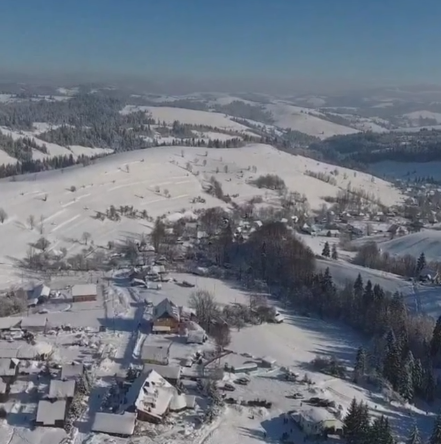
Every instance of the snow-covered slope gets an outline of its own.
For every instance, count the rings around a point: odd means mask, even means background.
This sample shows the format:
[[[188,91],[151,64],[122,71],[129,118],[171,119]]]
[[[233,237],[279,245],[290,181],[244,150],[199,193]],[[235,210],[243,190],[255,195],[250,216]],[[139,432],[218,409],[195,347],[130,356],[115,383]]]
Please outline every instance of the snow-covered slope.
[[[320,117],[321,113],[315,110],[307,108],[302,108],[281,102],[266,105],[266,109],[271,112],[274,118],[276,126],[297,131],[324,139],[336,135],[352,134],[359,132],[358,130],[331,122],[327,121]]]
[[[346,188],[350,181],[353,188],[360,187],[384,199],[388,206],[401,198],[400,193],[388,183],[379,179],[372,183],[370,175],[339,168],[337,187],[303,174],[305,170],[332,171],[335,167],[306,158],[281,152],[267,145],[251,145],[241,149],[212,149],[181,147],[161,147],[112,155],[99,160],[92,165],[60,171],[52,171],[30,177],[17,178],[16,182],[1,182],[1,205],[9,217],[0,227],[0,284],[15,282],[13,260],[24,257],[30,243],[35,242],[41,235],[37,229],[31,230],[28,221],[29,215],[34,215],[36,220],[43,219],[44,233],[51,243],[51,247],[59,249],[64,246],[71,252],[80,251],[84,246],[74,240],[81,239],[83,231],[91,233],[95,245],[104,245],[110,240],[122,239],[129,233],[133,234],[147,231],[151,228],[145,220],[124,218],[119,222],[95,220],[96,211],[104,212],[111,206],[132,205],[140,211],[145,209],[152,217],[205,207],[226,206],[224,202],[205,194],[202,186],[205,180],[213,175],[221,182],[225,193],[238,195],[235,202],[242,203],[257,195],[264,196],[264,202],[270,204],[278,201],[277,193],[263,189],[258,189],[248,181],[268,173],[277,174],[284,179],[289,190],[305,194],[313,209],[321,206],[324,196],[335,196],[340,187]],[[204,196],[206,204],[196,204],[189,202],[196,196]],[[256,167],[257,173],[250,172],[252,166]],[[191,174],[186,168],[187,164],[191,165]],[[165,197],[165,189],[171,197]],[[76,192],[68,191],[75,186]]]

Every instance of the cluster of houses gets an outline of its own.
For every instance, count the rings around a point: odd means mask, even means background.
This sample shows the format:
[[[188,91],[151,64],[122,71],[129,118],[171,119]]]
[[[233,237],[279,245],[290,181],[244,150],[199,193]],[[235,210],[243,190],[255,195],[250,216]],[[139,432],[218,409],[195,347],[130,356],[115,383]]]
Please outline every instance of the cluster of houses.
[[[79,363],[70,363],[62,366],[60,375],[60,379],[53,379],[50,381],[49,392],[45,398],[40,400],[38,404],[37,413],[35,424],[40,426],[64,428],[69,408],[77,390],[78,386],[78,381],[82,376],[84,372],[83,364]]]
[[[96,284],[87,283],[89,284],[79,284],[73,285],[70,292],[71,300],[73,303],[78,302],[82,302],[97,301],[98,289]],[[48,286],[44,284],[38,284],[32,291],[28,300],[28,307],[34,307],[49,301],[52,298],[60,297],[61,293],[62,292],[53,290]]]

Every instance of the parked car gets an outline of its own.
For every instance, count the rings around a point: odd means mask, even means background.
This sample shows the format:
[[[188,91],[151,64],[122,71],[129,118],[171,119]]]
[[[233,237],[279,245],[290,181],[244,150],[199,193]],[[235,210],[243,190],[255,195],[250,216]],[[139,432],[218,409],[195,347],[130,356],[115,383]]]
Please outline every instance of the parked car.
[[[230,391],[235,391],[235,387],[232,385],[228,383],[226,383],[222,386],[218,388],[221,390]]]

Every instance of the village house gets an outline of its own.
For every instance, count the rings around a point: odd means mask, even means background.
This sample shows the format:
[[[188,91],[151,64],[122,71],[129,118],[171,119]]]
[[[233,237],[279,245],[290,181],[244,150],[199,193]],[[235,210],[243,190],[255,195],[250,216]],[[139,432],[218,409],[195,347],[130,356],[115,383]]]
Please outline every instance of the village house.
[[[143,367],[143,374],[149,374],[153,370],[155,371],[169,383],[175,386],[179,384],[181,373],[181,366],[156,365],[158,364],[145,364]]]
[[[19,373],[20,363],[19,359],[13,358],[0,358],[0,377],[3,382],[9,384],[13,384],[16,380]]]
[[[117,414],[98,412],[95,416],[91,430],[97,433],[104,433],[110,435],[121,437],[128,437],[133,435],[136,421],[136,413],[125,412],[122,414]]]
[[[168,365],[169,361],[169,350],[171,345],[171,341],[162,345],[150,345],[146,344],[142,347],[141,352],[141,361],[145,364]]]
[[[61,369],[61,380],[71,380],[69,379],[75,380],[82,376],[84,372],[84,367],[82,363],[80,363],[72,362],[74,363],[64,364]]]
[[[166,298],[154,307],[153,312],[152,333],[179,333],[180,327],[180,312],[178,307],[172,302]]]
[[[58,400],[54,401],[46,400],[40,400],[38,404],[37,413],[35,424],[39,426],[53,427],[64,428],[67,413],[69,404],[67,400]]]
[[[48,300],[50,296],[51,289],[47,286],[44,284],[40,284],[33,289],[32,294],[32,299],[36,300],[38,305],[38,303],[42,303]]]
[[[71,379],[69,380],[51,380],[49,390],[48,398],[52,400],[63,399],[72,400],[75,393],[76,381]]]
[[[150,370],[148,374],[142,374],[132,385],[127,396],[130,405],[134,405],[138,420],[156,423],[160,423],[170,411],[180,411],[189,408],[194,408],[195,404],[195,397],[178,393],[177,389],[168,382],[154,370]]]
[[[21,327],[22,329],[32,333],[43,333],[46,331],[47,325],[47,317],[40,315],[34,315],[36,316],[32,316],[24,317],[21,322]]]
[[[96,301],[98,292],[97,285],[95,284],[77,284],[72,287],[71,293],[73,302],[79,302]]]
[[[309,409],[292,414],[292,418],[300,427],[307,436],[320,436],[327,433],[338,434],[342,434],[343,427],[343,423],[323,407],[314,407]]]

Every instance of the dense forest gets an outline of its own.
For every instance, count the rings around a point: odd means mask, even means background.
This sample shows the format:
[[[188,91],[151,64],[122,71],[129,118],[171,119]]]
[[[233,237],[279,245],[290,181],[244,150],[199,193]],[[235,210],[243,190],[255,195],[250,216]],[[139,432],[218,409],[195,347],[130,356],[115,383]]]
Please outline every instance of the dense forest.
[[[350,166],[360,166],[386,160],[398,160],[402,162],[427,162],[441,160],[441,131],[433,130],[421,130],[418,132],[404,132],[376,133],[371,132],[331,137],[322,141],[310,144],[309,149],[313,152],[318,153],[323,159],[339,164]]]

